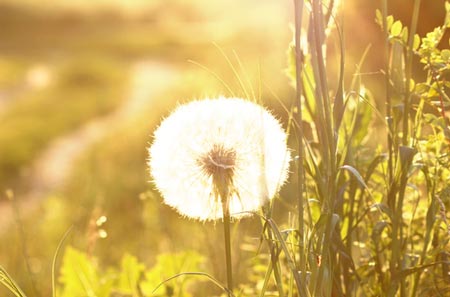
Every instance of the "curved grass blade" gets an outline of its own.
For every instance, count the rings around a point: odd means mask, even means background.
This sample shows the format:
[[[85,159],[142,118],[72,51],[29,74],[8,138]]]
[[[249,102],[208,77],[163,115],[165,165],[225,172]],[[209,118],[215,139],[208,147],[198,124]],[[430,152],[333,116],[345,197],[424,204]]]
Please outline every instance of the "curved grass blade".
[[[56,283],[55,272],[57,259],[59,255],[61,248],[68,236],[71,232],[73,228],[73,224],[64,234],[59,243],[55,252],[52,263],[52,296],[55,297],[56,297]]]
[[[218,74],[207,67],[197,62],[192,60],[188,60],[188,62],[197,66],[201,68],[209,73],[215,77],[227,90],[230,94],[231,96],[236,97],[235,93],[233,92],[231,88]]]
[[[221,289],[223,291],[231,296],[236,297],[234,294],[225,287],[217,280],[208,274],[203,272],[184,272],[177,274],[161,282],[151,293],[155,293],[161,286],[170,281],[179,277],[184,276],[200,276],[205,277],[215,285]]]
[[[369,189],[363,178],[359,172],[353,167],[349,165],[344,165],[339,168],[339,169],[343,169],[349,171],[355,177],[362,187],[368,190],[370,190]]]
[[[213,45],[218,49],[222,56],[223,56],[230,67],[238,82],[246,98],[250,98],[249,92],[247,90],[237,70],[234,66],[230,59],[224,51],[218,44],[213,42]]]
[[[2,266],[0,266],[0,283],[4,285],[7,289],[17,297],[26,297],[25,293],[23,292],[10,276]]]

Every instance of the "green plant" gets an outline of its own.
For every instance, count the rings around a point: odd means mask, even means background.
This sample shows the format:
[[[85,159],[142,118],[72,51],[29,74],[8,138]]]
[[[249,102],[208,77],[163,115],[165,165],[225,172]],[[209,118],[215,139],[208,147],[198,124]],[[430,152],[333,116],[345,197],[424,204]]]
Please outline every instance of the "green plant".
[[[59,285],[52,296],[70,297],[77,296],[107,297],[114,296],[131,296],[135,297],[148,296],[192,296],[184,290],[196,280],[186,275],[181,275],[174,281],[170,281],[170,277],[181,272],[198,270],[204,260],[202,256],[194,252],[186,252],[174,254],[162,254],[158,256],[155,265],[149,269],[135,257],[128,254],[123,255],[119,267],[102,268],[98,265],[96,260],[85,253],[70,246],[65,249],[59,276]],[[27,297],[1,266],[0,268],[0,281],[15,297]],[[153,291],[157,288],[161,291],[165,291],[165,295],[153,295]]]
[[[336,22],[332,13],[333,1],[312,0],[306,2],[296,1],[296,15],[295,42],[291,47],[289,72],[297,89],[297,96],[290,112],[298,145],[299,160],[297,169],[298,183],[297,224],[292,225],[288,230],[294,229],[296,236],[279,237],[278,247],[288,243],[293,247],[291,251],[282,249],[287,258],[295,257],[295,267],[289,264],[290,276],[281,281],[275,276],[277,288],[290,282],[290,278],[296,279],[296,289],[301,296],[345,296],[356,295],[385,296],[416,296],[423,293],[445,295],[450,288],[445,284],[449,277],[448,247],[450,238],[447,207],[449,147],[449,124],[445,111],[450,99],[446,96],[446,78],[448,66],[448,50],[439,50],[438,45],[448,25],[450,4],[446,3],[447,16],[443,26],[437,28],[422,39],[416,34],[420,1],[415,1],[410,29],[387,14],[386,1],[381,12],[377,11],[376,21],[380,24],[385,35],[386,62],[384,72],[386,86],[386,146],[371,147],[367,141],[369,136],[380,132],[371,130],[373,114],[383,119],[382,112],[377,109],[370,93],[364,86],[359,72],[365,59],[363,55],[349,88],[343,84],[345,58],[341,27],[336,26],[341,52],[340,70],[333,86],[328,72],[325,51],[329,27]],[[413,55],[419,56],[427,73],[427,81],[417,84],[412,78]],[[309,24],[306,32],[307,48],[300,45],[302,7],[308,6]],[[434,281],[422,276],[425,269]],[[272,266],[278,265],[280,258],[272,259]],[[285,294],[292,294],[292,286]],[[420,226],[426,227],[422,233]]]
[[[382,1],[382,9],[374,15],[383,32],[385,61],[382,72],[385,88],[382,92],[366,88],[362,74],[369,47],[362,56],[350,83],[345,83],[345,52],[342,29],[334,12],[334,1],[296,0],[295,43],[289,47],[289,74],[297,92],[295,100],[286,109],[293,153],[299,157],[293,162],[293,177],[290,187],[259,214],[262,225],[259,241],[249,237],[242,245],[253,255],[245,264],[246,277],[236,278],[235,296],[445,296],[449,294],[450,188],[450,140],[448,109],[450,105],[448,76],[450,67],[450,51],[442,43],[450,18],[450,4],[445,3],[446,17],[443,25],[422,37],[415,33],[419,21],[420,1],[414,1],[411,24],[406,26],[387,13],[387,1]],[[183,283],[189,276],[206,277],[223,291],[224,287],[207,273],[191,272],[203,267],[196,265],[170,270],[171,264],[191,260],[198,264],[201,257],[196,254],[162,255],[153,269],[148,269],[133,256],[124,256],[120,268],[106,269],[92,256],[69,247],[66,252],[60,282],[60,292],[69,296],[91,293],[97,296],[124,295],[139,296],[189,294],[205,294],[199,281],[189,291]],[[118,135],[129,135],[131,129],[125,129],[107,140],[108,151],[99,154],[94,152],[82,163],[87,167],[92,166],[91,161],[97,159],[99,177],[106,186],[107,207],[117,216],[123,208],[119,202],[136,181],[143,181],[142,176],[118,183],[113,176],[126,166],[143,171],[144,131],[133,132],[133,150],[113,147]],[[339,46],[339,71],[337,75],[330,73],[325,49],[331,42],[330,30],[334,26]],[[148,211],[139,215],[154,225],[162,224],[165,213],[152,203]],[[175,224],[160,228],[177,235],[174,241],[188,244]],[[425,80],[413,72],[415,58],[423,65]],[[2,284],[16,290],[10,278],[4,273]],[[290,216],[277,217],[276,208],[281,205]],[[108,258],[109,247],[102,249],[99,257]],[[101,204],[90,200],[92,192],[84,198],[86,203]],[[302,31],[302,18],[306,18],[307,28]],[[206,243],[214,242],[215,238],[204,236]],[[74,185],[73,195],[77,198],[81,196]],[[148,193],[143,198],[156,198],[154,194]],[[238,81],[244,93],[243,80]],[[75,262],[81,270],[75,272]],[[140,217],[134,216],[138,226]],[[122,231],[119,238],[128,230]]]

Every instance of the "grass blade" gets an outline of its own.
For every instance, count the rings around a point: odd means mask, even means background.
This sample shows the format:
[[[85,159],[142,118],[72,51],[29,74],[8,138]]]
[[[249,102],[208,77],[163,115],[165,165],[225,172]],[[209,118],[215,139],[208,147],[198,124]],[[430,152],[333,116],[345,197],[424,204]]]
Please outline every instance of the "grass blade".
[[[56,276],[55,278],[56,272],[56,265],[57,259],[60,253],[62,246],[73,228],[73,224],[64,234],[59,243],[55,252],[52,262],[52,296],[55,297],[56,297]]]

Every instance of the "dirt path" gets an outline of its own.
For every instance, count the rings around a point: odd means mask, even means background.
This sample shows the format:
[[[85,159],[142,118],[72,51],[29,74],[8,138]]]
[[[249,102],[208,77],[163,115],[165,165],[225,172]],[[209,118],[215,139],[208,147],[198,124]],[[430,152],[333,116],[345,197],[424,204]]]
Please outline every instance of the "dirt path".
[[[31,173],[27,183],[31,186],[29,191],[17,199],[18,205],[22,218],[39,206],[39,202],[49,194],[64,186],[66,181],[79,157],[92,145],[101,139],[109,131],[120,125],[132,120],[134,116],[147,106],[152,105],[152,98],[171,87],[176,79],[176,71],[168,65],[153,61],[141,61],[132,66],[130,89],[127,99],[119,108],[109,115],[94,119],[73,132],[55,140],[36,160],[31,167]],[[13,210],[10,203],[0,204],[0,234],[8,228],[14,220]]]

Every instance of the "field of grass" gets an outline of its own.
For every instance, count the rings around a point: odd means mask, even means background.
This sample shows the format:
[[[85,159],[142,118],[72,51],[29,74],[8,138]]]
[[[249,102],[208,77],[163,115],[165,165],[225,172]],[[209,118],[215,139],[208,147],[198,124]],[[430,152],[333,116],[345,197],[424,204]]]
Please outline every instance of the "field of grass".
[[[140,1],[131,6],[128,1],[61,1],[56,5],[51,1],[0,1],[0,226],[0,292],[0,296],[97,296],[447,296],[450,291],[450,158],[450,133],[448,84],[450,4],[444,1],[405,3],[398,1],[364,4],[360,0],[349,1],[328,15],[328,8],[339,1],[300,1],[279,4],[270,0],[208,3],[204,0]],[[212,98],[222,95],[255,100],[272,111],[287,132],[291,158],[288,181],[274,199],[251,217],[231,222],[231,263],[227,263],[226,221],[201,222],[183,217],[165,203],[148,173],[149,146],[154,142],[153,132],[175,107],[195,99]],[[294,9],[303,10],[303,24],[295,24]],[[230,283],[230,265],[233,270],[234,289]],[[57,253],[58,246],[66,231],[70,230]],[[169,279],[182,272],[195,273]],[[13,279],[24,292],[20,292],[9,279]]]
[[[162,117],[180,101],[227,93],[227,89],[209,72],[214,72],[221,77],[232,76],[232,70],[213,42],[217,42],[233,56],[231,49],[237,52],[251,76],[254,89],[269,79],[271,70],[281,72],[285,57],[282,42],[278,42],[281,50],[277,53],[262,42],[263,35],[237,43],[251,29],[234,29],[218,34],[203,26],[201,20],[189,21],[189,15],[175,5],[164,9],[166,17],[174,21],[169,22],[160,15],[163,10],[149,11],[142,16],[130,19],[118,12],[110,11],[88,12],[73,10],[48,10],[45,5],[38,9],[32,6],[3,4],[0,12],[3,24],[0,33],[5,41],[0,45],[2,61],[1,87],[8,96],[0,116],[1,127],[0,136],[2,142],[0,164],[0,182],[2,193],[13,192],[19,208],[19,223],[6,194],[1,195],[2,210],[9,214],[6,230],[1,236],[2,240],[0,262],[27,292],[47,292],[50,288],[51,258],[62,235],[73,223],[75,227],[70,243],[97,255],[109,249],[101,258],[103,265],[115,265],[126,252],[132,253],[150,265],[155,262],[157,253],[185,250],[173,240],[179,235],[192,241],[188,248],[204,246],[196,239],[184,237],[192,232],[203,233],[202,228],[190,223],[191,232],[178,228],[185,225],[176,214],[160,205],[161,200],[153,193],[145,163],[150,134]],[[169,81],[154,81],[149,84],[166,86],[166,91],[154,94],[132,119],[109,127],[113,130],[102,133],[99,139],[78,158],[63,187],[47,191],[29,211],[27,197],[33,194],[34,163],[57,139],[80,129],[90,121],[107,116],[127,101],[135,89],[143,86],[133,86],[133,68],[135,63],[154,61],[176,73]],[[97,229],[92,227],[92,221],[103,215],[109,218],[103,229],[109,234],[106,239],[97,238]],[[35,88],[28,85],[33,68],[43,69],[44,85]],[[227,81],[236,94],[240,94],[236,80],[228,77]],[[267,85],[275,89],[285,78],[278,76]],[[25,233],[16,232],[18,225]],[[250,58],[257,49],[258,54]],[[284,38],[290,38],[287,31]],[[1,294],[8,294],[1,288]]]

